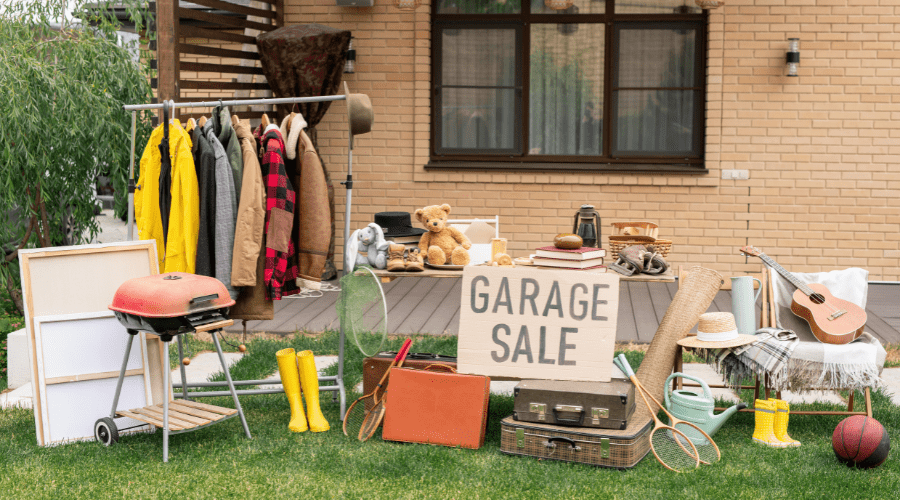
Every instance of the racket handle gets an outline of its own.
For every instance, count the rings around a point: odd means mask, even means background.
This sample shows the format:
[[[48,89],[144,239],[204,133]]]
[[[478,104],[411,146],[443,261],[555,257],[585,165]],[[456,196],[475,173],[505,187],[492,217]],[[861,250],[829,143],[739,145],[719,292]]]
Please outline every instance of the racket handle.
[[[406,353],[409,349],[412,342],[412,340],[408,337],[395,357],[394,363],[397,363],[401,358],[405,357]]]
[[[627,359],[624,354],[619,354],[618,358],[622,366],[624,373],[630,378],[636,375],[635,374]]]

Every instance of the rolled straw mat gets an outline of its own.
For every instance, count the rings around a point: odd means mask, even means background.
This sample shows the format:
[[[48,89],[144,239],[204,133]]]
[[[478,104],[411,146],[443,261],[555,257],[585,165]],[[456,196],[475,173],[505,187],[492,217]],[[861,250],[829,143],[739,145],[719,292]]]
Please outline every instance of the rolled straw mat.
[[[676,353],[678,349],[676,342],[686,336],[691,328],[698,322],[700,315],[707,310],[723,282],[721,275],[715,271],[697,266],[689,270],[687,277],[679,277],[679,286],[653,338],[636,374],[638,379],[647,391],[661,402],[663,398],[665,380],[672,373]],[[639,405],[637,411],[646,410],[645,405]]]

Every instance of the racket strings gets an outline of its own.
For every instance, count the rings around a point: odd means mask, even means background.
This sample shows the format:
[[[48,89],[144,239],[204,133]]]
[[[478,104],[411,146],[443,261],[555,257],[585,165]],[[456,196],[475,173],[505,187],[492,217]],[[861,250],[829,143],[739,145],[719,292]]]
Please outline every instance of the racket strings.
[[[359,268],[357,273],[349,273],[340,279],[340,293],[336,306],[341,325],[345,334],[350,336],[364,356],[372,356],[381,350],[386,339],[387,330],[386,305],[383,291],[377,277],[368,268]]]
[[[343,428],[344,434],[352,438],[357,437],[362,427],[367,414],[366,401],[372,398],[365,398],[355,401],[348,409],[344,417]]]
[[[665,466],[677,472],[681,472],[691,470],[697,468],[699,463],[695,450],[691,445],[687,437],[670,427],[657,427],[653,432],[651,436],[651,447],[655,456]]]
[[[698,427],[688,422],[679,422],[674,425],[674,428],[679,431],[690,440],[696,449],[701,463],[705,465],[710,465],[719,461],[721,457],[720,451],[712,438]]]

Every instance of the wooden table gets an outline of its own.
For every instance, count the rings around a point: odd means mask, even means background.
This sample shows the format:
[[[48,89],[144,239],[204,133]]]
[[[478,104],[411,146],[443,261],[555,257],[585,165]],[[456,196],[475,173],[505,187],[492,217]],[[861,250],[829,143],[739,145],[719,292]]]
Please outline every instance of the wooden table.
[[[435,269],[426,267],[424,271],[419,272],[397,271],[390,272],[386,270],[378,269],[372,269],[373,273],[384,282],[389,282],[396,278],[403,277],[455,278],[461,278],[463,270],[449,270]],[[670,267],[667,272],[659,275],[640,274],[631,276],[627,276],[619,275],[621,281],[654,282],[675,282],[675,275]],[[537,269],[553,271],[555,268],[536,266],[516,266],[519,267],[533,267]],[[606,271],[612,273],[616,271]]]

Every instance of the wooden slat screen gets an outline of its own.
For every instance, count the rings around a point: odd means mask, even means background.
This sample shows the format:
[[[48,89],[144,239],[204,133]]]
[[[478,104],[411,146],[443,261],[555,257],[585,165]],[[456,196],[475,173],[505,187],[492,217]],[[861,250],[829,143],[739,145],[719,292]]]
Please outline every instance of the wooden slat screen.
[[[239,5],[226,0],[157,0],[161,5],[151,2],[150,7],[158,12],[156,23],[151,29],[157,30],[158,40],[150,45],[151,50],[156,50],[158,61],[151,61],[152,68],[159,69],[159,77],[150,80],[159,98],[172,99],[179,102],[248,99],[272,96],[259,62],[260,56],[255,52],[256,36],[261,32],[268,32],[283,26],[284,14],[284,0],[253,0],[249,5]],[[209,110],[186,109],[178,115],[185,119],[209,114]],[[258,118],[265,109],[254,107],[253,111],[243,111],[241,117]],[[167,78],[168,74],[174,79],[174,92]],[[168,19],[159,19],[160,10],[164,15],[170,13]]]

